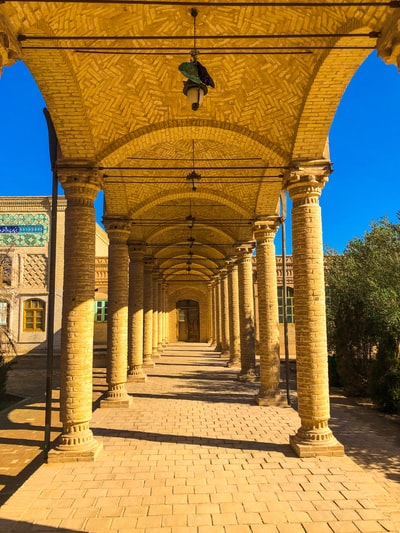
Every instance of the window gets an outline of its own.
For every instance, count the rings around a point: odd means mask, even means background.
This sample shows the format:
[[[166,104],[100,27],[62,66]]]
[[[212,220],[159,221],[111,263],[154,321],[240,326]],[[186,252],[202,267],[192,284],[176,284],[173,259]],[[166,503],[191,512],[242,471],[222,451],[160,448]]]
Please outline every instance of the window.
[[[42,300],[36,299],[31,299],[24,302],[23,317],[23,325],[24,331],[29,332],[33,332],[44,331],[45,321],[45,304]]]
[[[0,301],[0,326],[8,326],[8,302],[4,301]]]
[[[287,323],[295,323],[294,316],[294,291],[292,287],[287,287],[287,296],[286,300],[287,310]],[[284,301],[283,294],[283,287],[278,285],[278,303],[279,323],[283,323],[283,305]]]
[[[95,314],[94,318],[95,322],[105,322],[107,321],[108,301],[106,300],[96,300],[95,303]]]

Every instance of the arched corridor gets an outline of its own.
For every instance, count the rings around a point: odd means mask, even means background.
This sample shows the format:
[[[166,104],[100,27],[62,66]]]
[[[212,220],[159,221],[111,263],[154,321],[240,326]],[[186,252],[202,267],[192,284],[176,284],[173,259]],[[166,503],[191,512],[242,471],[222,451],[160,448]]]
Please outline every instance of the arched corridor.
[[[67,463],[36,465],[0,510],[0,530],[5,533],[56,530],[74,532],[152,533],[156,530],[165,533],[238,533],[291,532],[387,531],[396,532],[400,529],[398,470],[398,429],[387,420],[383,430],[378,415],[371,412],[366,425],[362,410],[343,397],[335,397],[333,423],[340,439],[344,437],[353,457],[298,458],[287,441],[287,435],[296,431],[299,417],[294,409],[285,407],[262,407],[255,404],[257,383],[241,383],[222,358],[206,344],[179,343],[168,347],[156,366],[148,370],[149,380],[143,383],[128,383],[128,391],[133,400],[132,409],[95,409],[92,426],[95,437],[103,444],[103,452],[95,462]],[[105,383],[104,369],[95,369],[95,399],[101,397]],[[6,432],[0,431],[0,455],[5,458]],[[31,412],[31,424],[37,424],[38,408]],[[381,442],[381,430],[385,435],[385,444]],[[379,459],[375,453],[379,445]]]
[[[20,59],[30,69],[47,103],[55,131],[52,138],[54,174],[66,196],[61,344],[60,416],[64,429],[49,457],[50,462],[94,460],[102,449],[91,428],[92,404],[93,311],[95,288],[95,201],[100,191],[104,193],[104,223],[109,239],[108,264],[107,386],[100,409],[130,408],[132,400],[127,391],[133,386],[146,383],[146,374],[169,343],[176,340],[176,302],[184,299],[199,301],[199,340],[209,342],[229,358],[226,373],[237,367],[238,379],[249,386],[257,380],[256,355],[260,355],[257,407],[276,408],[282,403],[279,374],[278,301],[276,291],[275,235],[282,220],[279,203],[283,191],[292,199],[293,269],[299,428],[291,435],[290,444],[299,457],[343,455],[343,447],[330,429],[322,228],[319,200],[332,169],[327,138],[332,119],[347,83],[373,48],[388,63],[399,64],[399,3],[327,2],[202,2],[195,11],[184,1],[95,1],[87,2],[3,2],[0,7],[0,67],[4,70]],[[255,317],[252,260],[255,247],[258,279],[258,324]],[[216,87],[204,68],[205,63],[215,79]],[[183,95],[197,98],[188,105]],[[256,326],[259,336],[256,354]]]

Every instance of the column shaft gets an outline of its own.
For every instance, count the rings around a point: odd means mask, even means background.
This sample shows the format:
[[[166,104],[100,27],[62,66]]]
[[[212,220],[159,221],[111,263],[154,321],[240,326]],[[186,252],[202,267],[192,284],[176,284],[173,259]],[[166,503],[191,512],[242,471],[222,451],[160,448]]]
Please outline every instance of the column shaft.
[[[208,292],[207,293],[208,318],[208,333],[209,343],[211,346],[214,341],[214,327],[213,306],[212,284],[208,284],[207,287]]]
[[[336,441],[328,425],[329,415],[329,393],[326,328],[324,273],[324,264],[322,240],[322,228],[319,196],[326,180],[327,171],[326,164],[318,166],[305,164],[303,169],[292,173],[288,181],[288,190],[293,202],[292,215],[294,295],[294,304],[296,324],[296,349],[298,408],[301,426],[296,435],[291,438],[291,445],[300,456],[331,455],[343,455],[343,446]]]
[[[228,287],[227,268],[221,270],[220,276],[221,282],[221,334],[222,332],[221,341],[221,356],[229,356],[230,333],[229,328],[229,298]]]
[[[152,358],[159,358],[160,356],[158,349],[159,334],[158,330],[159,316],[159,307],[158,284],[158,277],[159,275],[157,270],[153,270],[153,281],[152,279],[153,287],[153,318],[152,323],[153,327],[152,338]]]
[[[240,335],[241,357],[241,368],[238,379],[242,381],[253,381],[256,379],[255,364],[255,346],[254,313],[253,282],[252,256],[253,244],[247,244],[238,248],[238,272],[239,294],[240,318]]]
[[[268,221],[258,222],[254,234],[257,241],[256,257],[257,265],[259,325],[260,382],[260,388],[257,398],[258,405],[274,405],[281,404],[284,400],[281,394],[279,385],[280,381],[279,323],[278,310],[276,262],[274,239],[279,223],[275,217]]]
[[[215,279],[215,294],[216,326],[216,341],[215,351],[222,352],[222,323],[221,300],[221,280],[219,274]]]
[[[49,462],[69,461],[93,460],[102,446],[94,438],[89,426],[92,415],[92,377],[93,355],[95,269],[95,219],[94,200],[99,189],[98,182],[93,172],[86,168],[73,168],[60,173],[67,201],[65,216],[65,246],[63,308],[61,340],[61,358],[60,417],[63,427],[61,436],[54,450],[49,452]]]
[[[169,341],[169,317],[168,294],[168,285],[166,281],[164,281],[163,284],[163,346],[167,345]]]
[[[215,350],[217,350],[218,342],[219,342],[218,335],[218,329],[217,300],[217,285],[216,280],[215,278],[212,282],[212,297],[213,329],[214,334],[213,339],[213,346]]]
[[[144,321],[143,344],[143,365],[146,367],[154,367],[154,362],[152,359],[152,346],[153,324],[153,272],[152,274],[153,266],[153,262],[152,258],[146,258],[144,262]]]
[[[227,366],[232,367],[240,366],[240,361],[241,357],[240,352],[240,323],[239,300],[238,273],[238,266],[236,261],[231,261],[228,266],[228,287],[230,307],[229,320],[230,318],[230,359]]]
[[[158,310],[159,308],[158,315],[158,349],[159,353],[162,353],[164,349],[163,344],[163,339],[164,317],[164,312],[163,289],[163,280],[161,276],[158,281]]]
[[[128,291],[129,269],[129,258],[127,242],[130,230],[126,223],[122,222],[118,224],[114,221],[106,223],[106,227],[109,239],[108,270],[108,305],[107,328],[107,378],[108,390],[105,398],[100,403],[100,407],[129,407],[133,400],[126,392],[127,369],[128,337]]]
[[[144,255],[144,251],[140,244],[129,244],[130,267],[129,270],[129,296],[128,319],[128,381],[145,381],[147,378],[143,371],[143,333],[144,311],[144,265],[143,261]]]

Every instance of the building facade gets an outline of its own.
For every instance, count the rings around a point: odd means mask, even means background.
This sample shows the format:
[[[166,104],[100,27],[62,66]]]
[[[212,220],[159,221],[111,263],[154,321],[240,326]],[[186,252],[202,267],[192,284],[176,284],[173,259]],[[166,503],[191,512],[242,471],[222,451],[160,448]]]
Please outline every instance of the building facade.
[[[0,197],[0,270],[1,276],[0,299],[0,351],[8,359],[29,353],[46,354],[47,349],[49,290],[49,272],[52,205],[52,197],[43,196],[39,197]],[[60,196],[57,201],[55,291],[54,304],[54,352],[59,355],[61,346],[62,301],[64,278],[64,251],[66,199]],[[96,254],[101,265],[101,257],[108,254],[108,238],[103,229],[97,225],[96,230]],[[99,282],[98,298],[105,299],[106,287]],[[94,344],[104,342],[101,330]]]

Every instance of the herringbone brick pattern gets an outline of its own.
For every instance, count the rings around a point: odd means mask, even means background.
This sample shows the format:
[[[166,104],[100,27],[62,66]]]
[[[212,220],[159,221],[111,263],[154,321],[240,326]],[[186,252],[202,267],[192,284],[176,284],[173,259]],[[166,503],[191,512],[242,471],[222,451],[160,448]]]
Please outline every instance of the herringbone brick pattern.
[[[191,156],[192,139],[198,144],[197,159],[231,162],[238,158],[258,160],[261,165],[288,165],[292,160],[324,157],[329,127],[342,94],[356,69],[378,41],[367,36],[369,31],[379,32],[396,20],[394,10],[384,3],[380,6],[339,5],[300,6],[237,5],[235,0],[228,5],[204,5],[199,8],[196,31],[199,56],[215,80],[216,88],[209,91],[199,112],[195,114],[186,103],[182,91],[183,78],[178,71],[179,62],[188,60],[193,44],[193,19],[188,5],[160,3],[8,2],[1,7],[3,32],[9,33],[13,49],[31,70],[45,98],[53,119],[64,159],[86,160],[102,166],[146,166],[145,158],[152,157],[152,164],[162,168],[166,160],[178,162]],[[107,174],[118,176],[105,182],[107,213],[115,217],[135,217],[140,210],[145,218],[168,219],[168,210],[153,207],[162,199],[175,199],[186,186],[184,173],[168,173],[168,179],[177,178],[180,182],[172,185],[158,178],[158,172],[144,174],[152,184],[135,182],[144,173],[107,170]],[[198,196],[212,195],[216,204],[231,207],[230,218],[237,218],[242,209],[248,217],[275,214],[282,181],[279,170],[262,172],[268,179],[249,180],[252,171],[232,172],[233,183],[212,178],[227,172],[219,171],[205,172]],[[251,238],[251,233],[230,224],[232,239],[240,241]],[[55,37],[51,40],[25,40],[16,51],[16,37],[20,34],[30,37]],[[152,241],[152,232],[141,229],[133,237]],[[198,228],[199,238],[207,234],[207,228]],[[203,209],[203,219],[213,210]]]
[[[353,404],[339,396],[334,398],[333,423],[339,439],[342,435],[352,457],[301,459],[295,456],[288,443],[288,436],[296,430],[300,420],[292,408],[260,407],[253,403],[258,383],[239,383],[233,369],[226,368],[222,359],[205,345],[193,345],[185,343],[169,347],[154,369],[148,369],[149,377],[147,383],[127,385],[134,400],[132,409],[96,409],[92,424],[95,437],[104,442],[104,451],[95,463],[43,465],[16,492],[0,510],[0,526],[4,533],[49,532],[55,529],[65,532],[90,532],[191,533],[338,532],[364,532],[400,531],[400,494],[396,480],[396,466],[393,461],[398,461],[398,443],[395,438],[395,428],[381,419],[382,427],[372,413],[369,417]],[[98,378],[103,373],[95,371],[96,396],[104,389]]]

